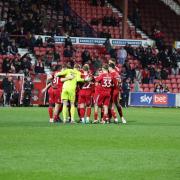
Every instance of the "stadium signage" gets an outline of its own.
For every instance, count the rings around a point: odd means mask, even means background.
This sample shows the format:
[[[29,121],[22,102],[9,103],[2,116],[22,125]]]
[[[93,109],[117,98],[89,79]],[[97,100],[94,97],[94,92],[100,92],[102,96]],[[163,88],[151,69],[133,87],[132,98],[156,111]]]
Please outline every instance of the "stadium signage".
[[[129,104],[131,106],[148,106],[167,107],[175,107],[176,105],[176,94],[166,93],[168,94],[162,93],[164,94],[156,93],[143,93],[139,92],[141,93],[130,93]]]
[[[110,43],[115,46],[126,46],[124,45],[128,44],[132,46],[136,46],[135,47],[140,45],[145,46],[152,46],[154,42],[151,40],[140,40],[124,39],[110,39]],[[78,44],[95,45],[103,45],[105,43],[106,39],[104,38],[94,38],[78,37],[71,37],[71,40],[73,44]],[[65,36],[54,36],[55,43],[60,44],[65,42]],[[50,36],[41,36],[43,40],[43,42],[46,42]],[[34,36],[37,38],[39,35]]]
[[[157,104],[158,106],[158,104],[167,105],[168,103],[168,98],[167,94],[154,94],[153,97],[153,104]]]
[[[180,49],[180,41],[176,41],[175,43],[175,47],[176,49]]]

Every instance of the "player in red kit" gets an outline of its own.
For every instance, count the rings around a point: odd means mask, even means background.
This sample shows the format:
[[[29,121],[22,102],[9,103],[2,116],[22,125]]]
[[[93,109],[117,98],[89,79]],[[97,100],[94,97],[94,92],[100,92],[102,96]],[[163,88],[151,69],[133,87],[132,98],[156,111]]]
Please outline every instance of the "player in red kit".
[[[89,123],[89,121],[91,113],[92,96],[93,90],[93,83],[91,82],[86,82],[81,85],[79,90],[78,93],[78,101],[79,113],[81,120],[82,123]],[[83,79],[92,79],[92,75],[89,70],[89,65],[87,64],[85,64],[82,69],[81,75]]]
[[[126,121],[124,117],[123,116],[122,108],[119,102],[120,91],[120,87],[121,81],[119,73],[116,70],[115,64],[111,63],[109,65],[109,71],[114,80],[114,84],[113,85],[112,90],[111,94],[112,92],[111,103],[112,103],[111,108],[111,114],[113,117],[115,122],[118,123],[118,119],[115,111],[115,105],[117,109],[120,117],[121,117],[122,123],[126,123]]]
[[[103,65],[102,69],[102,73],[96,78],[95,77],[95,81],[99,83],[100,85],[100,93],[96,100],[97,102],[98,107],[104,106],[103,107],[103,118],[102,122],[103,124],[107,122],[109,122],[108,119],[108,107],[110,104],[111,97],[112,85],[114,80],[110,73],[108,71],[108,65]],[[95,116],[98,116],[98,109],[95,109]],[[95,120],[96,122],[96,119]]]
[[[61,97],[62,87],[63,83],[59,77],[56,77],[56,73],[58,73],[62,67],[58,66],[52,74],[48,77],[48,81],[52,81],[41,91],[44,92],[48,89],[49,101],[49,106],[48,110],[50,119],[50,122],[58,122],[59,118],[59,113],[61,112],[62,108],[61,101]],[[55,105],[54,112],[53,110],[54,104]]]

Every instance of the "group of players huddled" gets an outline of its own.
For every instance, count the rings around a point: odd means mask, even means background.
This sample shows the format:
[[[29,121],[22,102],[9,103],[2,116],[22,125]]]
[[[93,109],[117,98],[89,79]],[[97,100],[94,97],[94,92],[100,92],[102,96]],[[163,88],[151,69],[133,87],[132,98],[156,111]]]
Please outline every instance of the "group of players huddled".
[[[114,60],[109,60],[109,64],[105,64],[99,69],[93,73],[91,71],[88,64],[84,64],[82,67],[78,64],[75,64],[73,68],[68,64],[63,67],[60,67],[53,72],[53,74],[48,77],[48,83],[46,87],[41,91],[44,92],[48,89],[49,101],[49,106],[48,110],[51,124],[53,122],[61,122],[59,116],[62,111],[63,123],[69,122],[73,123],[76,122],[74,118],[75,116],[75,105],[77,102],[77,111],[80,118],[80,123],[101,123],[103,124],[112,122],[111,119],[113,118],[115,124],[119,122],[115,109],[117,108],[117,110],[121,119],[122,123],[127,123],[123,116],[122,109],[120,102],[121,83],[121,79],[119,69],[116,65]],[[92,107],[94,107],[94,120],[90,121]],[[101,113],[99,113],[99,109],[101,109]],[[101,114],[101,117],[98,116]]]

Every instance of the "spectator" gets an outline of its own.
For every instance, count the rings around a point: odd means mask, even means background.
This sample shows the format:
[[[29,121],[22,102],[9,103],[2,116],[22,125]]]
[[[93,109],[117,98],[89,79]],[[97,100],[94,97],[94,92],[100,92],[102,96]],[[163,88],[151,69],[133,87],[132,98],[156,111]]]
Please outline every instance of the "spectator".
[[[124,79],[122,86],[122,92],[123,90],[122,97],[122,101],[123,107],[128,107],[129,96],[130,88],[130,79],[126,78],[128,79]]]
[[[149,84],[150,73],[149,72],[147,68],[145,68],[142,72],[142,83],[145,84]]]
[[[64,57],[70,57],[68,58],[73,57],[73,51],[70,46],[66,46],[68,47],[64,49],[64,54],[63,52]]]
[[[110,42],[110,39],[108,37],[103,45],[105,46],[107,52],[110,53],[112,48],[112,46]]]
[[[123,48],[125,47],[120,47],[122,48],[117,51],[117,55],[118,63],[123,65],[124,64],[127,57],[127,51]]]
[[[15,72],[18,73],[19,73],[19,72],[21,69],[21,61],[16,57],[13,61],[13,65],[15,69]]]
[[[9,58],[5,58],[3,61],[2,68],[2,72],[5,73],[6,73],[10,72],[11,68],[11,62]]]
[[[155,68],[152,66],[150,66],[149,69],[150,78],[149,79],[149,83],[152,84],[154,83],[155,75]]]
[[[141,71],[137,65],[135,68],[135,79],[139,82],[143,81],[142,80],[142,75]]]
[[[65,47],[66,49],[68,45],[69,46],[72,48],[72,42],[70,37],[68,35],[67,38],[65,40]]]
[[[54,37],[52,34],[51,37],[48,38],[47,43],[47,47],[52,48],[56,47],[55,46],[55,42]]]
[[[41,36],[38,36],[38,37],[35,42],[35,46],[40,47],[44,46],[43,45],[43,41]]]
[[[24,106],[29,106],[31,102],[31,97],[33,86],[33,84],[30,77],[26,77],[28,78],[25,78],[24,86],[24,90],[23,103]]]
[[[35,73],[38,73],[36,74],[40,73],[44,73],[44,65],[41,60],[40,57],[35,64]]]
[[[0,46],[0,54],[2,55],[6,55],[6,51],[7,51],[5,48],[4,42],[2,42]]]
[[[155,79],[156,79],[160,80],[161,78],[161,70],[158,66],[158,68],[156,68],[155,73]]]
[[[158,84],[155,85],[155,87],[154,92],[159,93],[163,93],[164,91],[163,86],[162,85],[158,83]]]
[[[11,54],[16,55],[18,53],[18,49],[16,45],[15,41],[13,41],[11,47]]]
[[[136,79],[134,79],[134,92],[140,92],[140,84],[138,80]]]
[[[168,79],[168,73],[167,69],[163,68],[161,71],[161,79],[165,80]]]
[[[4,99],[4,106],[9,106],[10,104],[10,99],[14,89],[14,85],[13,80],[11,76],[7,76],[9,77],[5,77],[2,82],[2,86]]]
[[[26,57],[22,57],[21,60],[22,58],[21,64],[22,70],[26,69],[26,67],[29,71],[31,68],[31,64],[30,60]]]
[[[89,61],[91,60],[90,52],[86,49],[82,52],[81,56],[82,60],[82,64],[84,65],[85,64]]]

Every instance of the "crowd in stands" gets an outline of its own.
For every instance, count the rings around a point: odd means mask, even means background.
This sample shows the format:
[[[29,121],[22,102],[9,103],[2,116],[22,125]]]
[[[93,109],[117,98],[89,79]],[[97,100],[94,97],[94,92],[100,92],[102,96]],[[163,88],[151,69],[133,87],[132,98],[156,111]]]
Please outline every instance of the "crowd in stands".
[[[42,0],[37,3],[33,0],[25,1],[17,3],[13,1],[9,1],[9,6],[7,20],[4,28],[1,28],[0,35],[0,55],[13,55],[11,56],[7,56],[3,61],[2,68],[2,72],[7,73],[25,73],[25,75],[29,75],[30,70],[36,73],[44,73],[45,66],[50,68],[62,62],[66,58],[73,64],[76,58],[77,50],[72,44],[70,37],[67,36],[62,54],[56,49],[53,35],[79,35],[77,30],[79,25],[77,19],[69,15],[67,1],[63,1],[62,5],[57,3],[60,1],[50,1]],[[81,55],[82,64],[88,63],[96,70],[105,62],[102,53],[109,54],[111,58],[117,59],[117,63],[122,66],[122,75],[125,79],[129,78],[132,83],[135,79],[144,84],[154,83],[154,79],[163,80],[168,79],[168,74],[172,74],[176,75],[179,74],[179,69],[178,62],[180,62],[180,54],[175,48],[163,48],[159,42],[161,48],[158,49],[150,47],[145,48],[141,46],[134,48],[127,44],[124,48],[118,49],[110,45],[109,39],[111,36],[108,30],[104,30],[100,35],[100,37],[106,37],[107,39],[104,45],[106,49],[106,51],[100,53],[98,52],[93,55],[85,48]],[[37,60],[34,67],[32,67],[30,55],[26,54],[22,57],[18,54],[18,47],[28,47],[30,51],[34,52],[34,48],[38,47],[39,48],[43,47],[49,49],[42,55],[37,55]],[[51,13],[55,12],[55,17],[59,17],[61,10],[63,13],[62,29],[60,28],[57,22],[50,19],[49,20],[45,14],[47,9],[50,9]],[[118,22],[115,17],[111,16],[105,16],[101,21],[102,24],[108,26],[116,26]],[[104,6],[106,1],[97,0],[92,0],[91,3],[95,6]],[[133,59],[137,59],[140,63],[134,66],[127,60],[128,55],[132,56]],[[154,29],[154,35],[158,42],[163,35],[158,29]],[[140,13],[137,8],[134,13],[134,20],[140,18]],[[41,35],[50,35],[50,37],[44,45]],[[11,35],[22,35],[22,37],[15,38],[17,39],[12,41]],[[41,34],[37,37],[33,34]],[[136,24],[140,25],[140,21]],[[58,4],[59,9],[56,8]],[[75,31],[75,34],[71,33]]]

